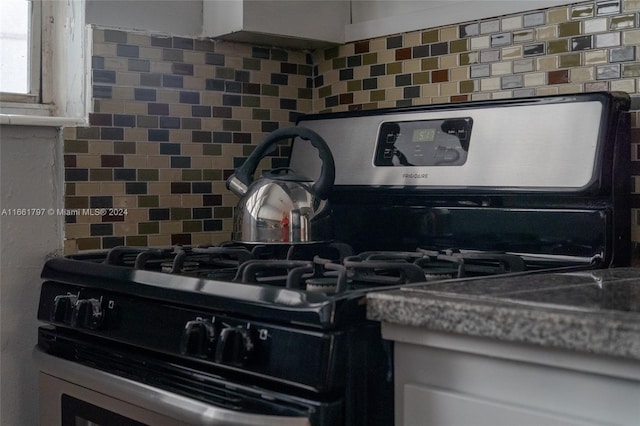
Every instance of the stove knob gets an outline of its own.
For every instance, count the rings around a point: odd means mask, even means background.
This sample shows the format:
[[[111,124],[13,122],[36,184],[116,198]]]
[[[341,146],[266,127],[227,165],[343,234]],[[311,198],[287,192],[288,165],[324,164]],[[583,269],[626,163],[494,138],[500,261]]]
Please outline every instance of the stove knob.
[[[228,327],[221,330],[216,348],[215,357],[215,361],[219,363],[226,363],[236,365],[241,365],[250,358],[254,348],[254,345],[249,330],[241,326],[235,327]]]
[[[188,355],[202,357],[208,357],[213,351],[215,339],[216,337],[215,328],[212,322],[202,319],[195,319],[197,320],[188,321],[183,330],[180,345],[180,353],[183,355]]]
[[[71,326],[77,328],[82,328],[95,330],[100,328],[104,320],[104,312],[102,308],[100,300],[93,298],[89,299],[82,299],[77,301],[74,307],[71,319]]]
[[[59,295],[55,297],[50,317],[50,322],[56,322],[70,324],[73,312],[77,299],[77,295],[66,294],[68,295]]]

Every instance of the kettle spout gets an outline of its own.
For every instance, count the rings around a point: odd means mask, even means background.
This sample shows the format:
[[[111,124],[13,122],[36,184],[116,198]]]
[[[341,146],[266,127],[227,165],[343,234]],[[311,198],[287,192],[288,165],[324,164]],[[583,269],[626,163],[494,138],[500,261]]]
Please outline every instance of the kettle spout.
[[[227,179],[226,183],[226,187],[235,194],[240,197],[247,193],[248,189],[248,186],[233,174]]]

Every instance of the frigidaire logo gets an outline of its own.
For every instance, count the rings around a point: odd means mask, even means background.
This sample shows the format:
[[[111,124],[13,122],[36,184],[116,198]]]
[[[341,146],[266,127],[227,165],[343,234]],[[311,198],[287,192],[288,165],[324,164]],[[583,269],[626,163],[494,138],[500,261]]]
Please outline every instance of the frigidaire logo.
[[[406,173],[402,175],[403,178],[408,179],[424,179],[428,178],[428,174],[426,173]]]

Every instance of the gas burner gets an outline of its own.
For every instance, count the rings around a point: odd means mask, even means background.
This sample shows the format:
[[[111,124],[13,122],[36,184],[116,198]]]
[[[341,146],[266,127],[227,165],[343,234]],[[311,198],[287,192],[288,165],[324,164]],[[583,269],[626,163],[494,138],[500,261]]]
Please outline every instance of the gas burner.
[[[194,247],[191,249],[194,254],[202,254],[209,255],[210,259],[220,258],[221,259],[229,258],[234,259],[241,264],[254,257],[252,254],[247,248],[243,247],[219,246],[208,246],[206,247]]]
[[[474,275],[491,275],[525,271],[526,267],[525,263],[521,256],[500,251],[482,251],[455,249],[446,249],[442,257],[446,256],[452,259],[462,259],[463,261],[465,274]],[[433,252],[428,250],[418,249],[418,251],[424,252],[429,256],[433,256]]]
[[[525,264],[520,256],[498,252],[489,251],[485,252],[467,251],[458,249],[436,250],[418,248],[414,251],[372,251],[364,252],[346,259],[345,265],[363,271],[361,275],[378,276],[378,281],[384,278],[389,270],[394,270],[401,273],[408,282],[429,281],[469,277],[474,276],[501,274],[511,272],[520,272],[526,269]]]
[[[364,252],[358,255],[347,257],[342,264],[349,270],[349,276],[353,281],[381,285],[390,285],[405,284],[424,281],[424,273],[420,266],[414,262],[421,258],[418,253],[404,252],[383,251],[379,252]]]
[[[209,279],[264,284],[304,290],[328,292],[343,292],[346,288],[345,279],[330,286],[326,282],[319,285],[318,279],[336,281],[335,277],[339,275],[332,264],[340,265],[344,259],[353,254],[350,245],[337,242],[298,244],[247,244],[236,242],[228,242],[217,246],[136,247],[122,246],[116,247],[94,258],[79,256],[84,260],[115,266]],[[295,281],[300,279],[298,272],[301,265],[305,265],[302,284]],[[334,271],[326,274],[319,269],[332,269]],[[323,259],[314,266],[314,258]],[[251,261],[249,265],[241,267],[246,263]],[[311,280],[306,286],[307,279]]]
[[[236,268],[242,263],[253,257],[252,253],[245,248],[212,246],[208,247],[189,247],[177,246],[168,248],[138,247],[120,246],[108,251],[104,260],[104,264],[158,271],[174,274],[186,274],[191,275],[195,273],[220,269]]]
[[[280,286],[288,288],[299,288],[299,283],[302,276],[313,273],[313,265],[312,261],[296,260],[270,259],[252,259],[240,265],[233,281],[239,283],[262,284]]]
[[[305,280],[307,291],[330,293],[341,293],[347,291],[350,280],[348,279],[347,270],[345,266],[341,264],[335,263],[330,260],[316,256],[314,259],[314,276],[310,277]]]
[[[111,265],[132,267],[138,269],[144,269],[148,261],[152,259],[163,259],[172,258],[173,249],[169,248],[132,247],[128,246],[118,246],[109,250],[104,261],[105,264]]]
[[[179,269],[178,273],[187,273],[197,271],[200,267],[200,263],[191,261],[192,262],[182,262]],[[163,262],[161,264],[162,272],[171,273],[176,273],[175,262]]]
[[[347,290],[347,281],[346,268],[342,265],[317,256],[311,261],[306,260],[254,259],[243,263],[238,270],[233,282],[262,284],[315,292],[334,293],[341,293]]]
[[[366,271],[370,274],[382,275],[380,271],[387,271],[392,270],[401,271],[405,277],[406,283],[447,279],[465,277],[464,258],[446,254],[442,252],[419,249],[413,252],[407,251],[376,251],[364,252],[347,260],[349,266],[356,266],[361,270]]]
[[[305,281],[306,285],[306,291],[310,292],[327,293],[338,293],[337,279],[332,278],[328,277],[322,278],[310,278]]]
[[[342,261],[315,256],[302,259],[252,259],[241,264],[233,281],[237,282],[276,286],[292,289],[324,293],[341,293],[351,290],[364,289],[413,283],[520,271],[524,270],[524,263],[520,257],[503,253],[487,252],[466,252],[459,250],[448,250],[442,251],[418,249],[414,251],[370,251],[344,257]],[[304,251],[289,250],[297,255]],[[310,256],[316,249],[305,253]]]
[[[341,264],[346,257],[353,255],[353,249],[347,244],[339,242],[327,242],[325,243],[303,244],[291,244],[288,250],[286,258],[290,260],[304,260],[313,259],[317,256],[324,259],[328,259]]]

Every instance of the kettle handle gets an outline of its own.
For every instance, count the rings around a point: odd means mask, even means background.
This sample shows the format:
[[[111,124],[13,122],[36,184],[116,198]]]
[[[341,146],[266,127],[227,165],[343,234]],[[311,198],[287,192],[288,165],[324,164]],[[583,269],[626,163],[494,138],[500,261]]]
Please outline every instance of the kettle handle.
[[[238,180],[248,187],[253,181],[253,175],[259,163],[263,158],[276,143],[282,140],[297,137],[307,140],[318,150],[322,165],[320,175],[311,188],[312,193],[320,199],[325,199],[327,198],[335,180],[335,165],[333,157],[328,146],[322,137],[310,129],[303,127],[289,127],[276,130],[272,132],[260,143],[246,160],[226,182],[227,188],[230,186],[230,181],[234,178]]]

